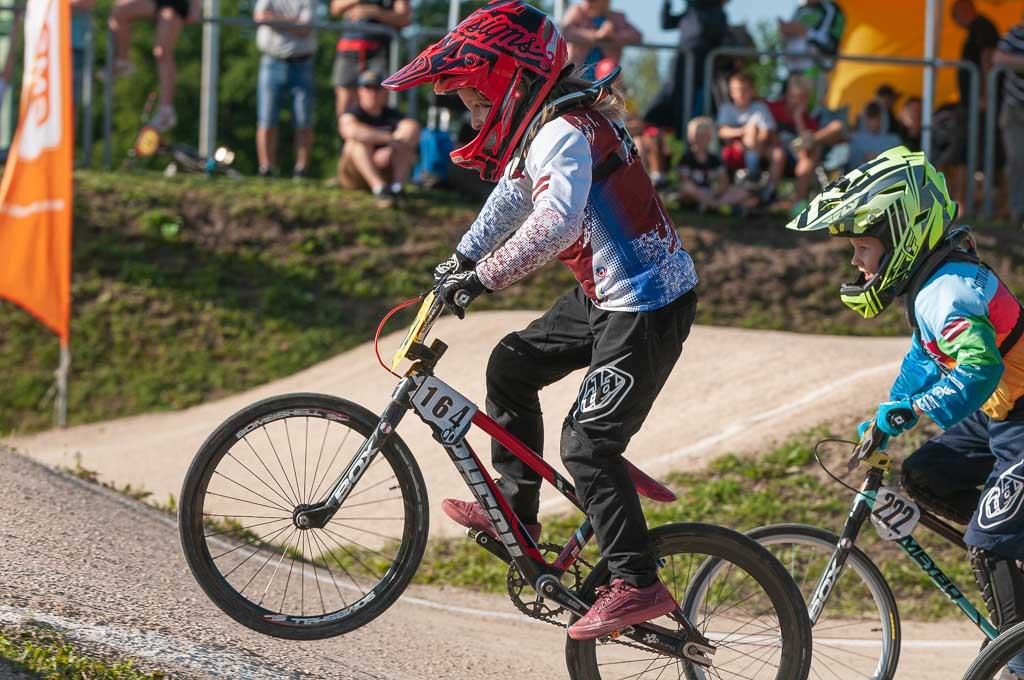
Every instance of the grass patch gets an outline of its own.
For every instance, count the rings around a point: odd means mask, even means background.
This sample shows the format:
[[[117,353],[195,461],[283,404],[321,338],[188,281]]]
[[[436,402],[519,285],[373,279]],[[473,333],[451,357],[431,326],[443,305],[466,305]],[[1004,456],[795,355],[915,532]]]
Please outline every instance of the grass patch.
[[[87,678],[91,680],[154,680],[167,677],[162,671],[145,672],[136,668],[136,661],[129,659],[118,660],[94,655],[77,649],[60,632],[48,627],[33,625],[14,627],[0,624],[0,671],[22,674],[26,677],[36,677],[51,680],[70,678]]]

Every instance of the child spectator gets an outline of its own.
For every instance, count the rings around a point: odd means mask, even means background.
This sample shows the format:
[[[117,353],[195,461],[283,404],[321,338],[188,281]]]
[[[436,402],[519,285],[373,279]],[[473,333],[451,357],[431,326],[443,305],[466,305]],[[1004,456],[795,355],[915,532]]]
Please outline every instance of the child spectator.
[[[730,102],[723,105],[717,115],[718,136],[723,145],[722,160],[731,173],[744,167],[749,175],[756,178],[760,170],[761,159],[768,153],[776,123],[763,101],[758,100],[752,77],[740,71],[729,78],[729,90]]]
[[[873,100],[866,104],[860,118],[860,129],[851,136],[849,157],[847,164],[847,172],[871,160],[888,149],[901,146],[901,138],[893,133],[884,131],[884,112],[880,103]]]
[[[802,75],[792,75],[787,81],[782,99],[768,102],[767,107],[776,122],[777,130],[777,143],[771,151],[770,188],[775,189],[784,175],[796,177],[793,208],[796,213],[805,208],[815,170],[820,161],[822,146],[826,140],[821,137],[819,123],[810,113],[809,107],[813,87],[809,78]]]
[[[685,206],[695,206],[702,212],[710,210],[717,210],[726,214],[743,214],[751,204],[751,194],[740,186],[731,186],[728,173],[720,158],[709,151],[715,129],[713,120],[709,117],[697,117],[689,121],[687,130],[688,148],[679,161],[678,170],[681,179],[680,190],[680,203]]]
[[[911,151],[921,151],[922,119],[922,100],[918,97],[911,97],[905,100],[898,115],[901,131],[901,142]]]

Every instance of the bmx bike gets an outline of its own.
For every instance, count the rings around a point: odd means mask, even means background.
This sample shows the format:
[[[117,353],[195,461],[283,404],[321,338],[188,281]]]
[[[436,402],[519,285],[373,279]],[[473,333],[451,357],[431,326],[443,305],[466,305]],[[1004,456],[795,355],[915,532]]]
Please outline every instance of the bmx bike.
[[[429,292],[389,367],[380,360],[379,339],[388,314],[377,331],[378,361],[400,380],[380,416],[343,398],[319,394],[293,394],[267,398],[232,415],[203,442],[184,479],[179,508],[180,539],[187,562],[202,589],[223,612],[241,624],[268,635],[304,641],[344,634],[370,622],[394,604],[411,580],[424,552],[428,530],[427,491],[415,457],[396,431],[409,410],[422,418],[493,522],[500,542],[485,533],[468,532],[477,544],[508,564],[507,591],[512,602],[524,615],[565,627],[587,612],[597,589],[612,579],[604,559],[591,567],[579,555],[595,533],[587,518],[564,543],[536,543],[511,509],[465,436],[475,426],[512,451],[575,506],[581,507],[572,483],[433,372],[447,347],[439,338],[426,345],[426,337],[444,305]],[[650,530],[662,579],[680,605],[669,615],[623,629],[598,640],[566,641],[565,656],[570,676],[577,680],[621,678],[751,678],[804,680],[810,663],[810,627],[801,595],[784,567],[754,540],[724,527],[696,523],[659,526]],[[676,496],[632,465],[631,476],[641,494],[667,502]],[[406,359],[412,362],[403,375],[395,371]]]

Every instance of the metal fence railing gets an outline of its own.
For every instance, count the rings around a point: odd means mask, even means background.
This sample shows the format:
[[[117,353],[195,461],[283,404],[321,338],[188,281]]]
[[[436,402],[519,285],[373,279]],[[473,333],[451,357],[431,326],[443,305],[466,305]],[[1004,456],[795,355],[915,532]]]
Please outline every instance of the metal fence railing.
[[[996,175],[995,161],[996,157],[996,136],[999,94],[998,89],[1000,75],[1017,70],[1006,64],[994,64],[987,74],[986,93],[986,102],[984,140],[984,154],[983,185],[982,189],[983,197],[982,212],[986,218],[993,218],[995,213],[994,206],[994,179]],[[974,181],[973,176],[969,176],[969,180],[973,185]]]

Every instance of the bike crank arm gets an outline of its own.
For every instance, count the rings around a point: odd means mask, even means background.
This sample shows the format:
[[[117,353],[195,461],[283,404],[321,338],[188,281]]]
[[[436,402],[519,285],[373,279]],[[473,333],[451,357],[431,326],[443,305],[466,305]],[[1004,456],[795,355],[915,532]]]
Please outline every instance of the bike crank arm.
[[[683,626],[683,631],[673,631],[661,626],[647,622],[628,626],[609,637],[626,637],[651,649],[667,655],[681,658],[704,667],[710,667],[716,650],[704,636],[680,613],[677,611],[670,615]],[[539,577],[535,584],[535,589],[541,596],[551,599],[579,616],[584,616],[591,607],[564,585],[553,574],[546,574]]]

